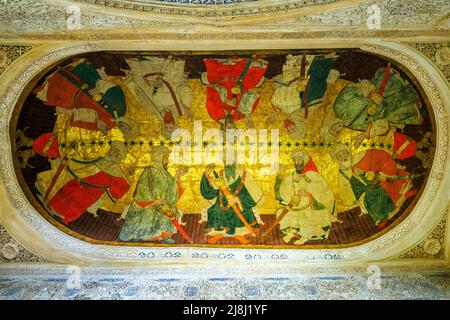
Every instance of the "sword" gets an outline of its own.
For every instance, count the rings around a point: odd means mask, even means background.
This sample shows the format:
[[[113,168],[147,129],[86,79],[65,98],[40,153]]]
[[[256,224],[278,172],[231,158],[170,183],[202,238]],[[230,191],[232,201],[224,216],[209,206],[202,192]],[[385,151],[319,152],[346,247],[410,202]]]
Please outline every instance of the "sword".
[[[164,214],[169,218],[171,222],[175,227],[181,235],[186,241],[187,242],[191,244],[193,243],[193,241],[188,235],[181,225],[178,222],[175,216],[172,211],[168,210],[170,211],[164,211]]]
[[[417,178],[422,176],[426,174],[427,173],[415,173],[417,174],[404,175],[386,176],[386,180],[390,181],[397,180],[409,180]]]
[[[65,156],[59,165],[56,172],[52,179],[50,184],[49,187],[48,187],[43,199],[45,204],[46,204],[49,196],[57,180],[61,174],[64,169],[67,165],[70,159],[66,156]]]
[[[300,75],[300,79],[302,80],[307,78],[306,72],[306,68],[307,60],[306,53],[304,53],[302,57],[301,68]],[[308,116],[308,112],[307,89],[307,85],[306,85],[304,90],[302,98],[303,102],[303,106],[305,109],[304,118],[305,120]]]
[[[285,207],[276,219],[274,223],[266,230],[262,236],[262,238],[266,237],[281,221],[286,215],[294,206],[298,206],[298,205],[300,201],[300,197],[296,195],[294,195],[291,200],[289,204]]]
[[[58,167],[47,189],[43,199],[45,205],[47,205],[48,199],[49,196],[56,183],[57,179],[58,179],[62,172],[67,166],[70,161],[72,156],[73,156],[74,152],[72,152],[68,155],[66,150],[66,153],[64,157]],[[48,143],[47,147],[45,148],[49,148],[55,136],[55,132],[54,134]],[[66,126],[68,122],[69,123],[73,116],[73,114],[72,114],[67,121]]]
[[[390,62],[389,62],[385,70],[384,76],[377,93],[381,96],[383,96],[386,86],[390,76],[391,65]]]
[[[253,230],[251,226],[249,224],[245,219],[241,212],[242,205],[240,204],[241,209],[235,204],[231,205],[231,209],[232,208],[234,212],[245,226],[253,237],[257,236],[256,235]],[[219,186],[220,190],[225,196],[227,200],[228,203],[233,197],[233,195],[231,191],[227,185],[222,181]],[[219,178],[217,173],[214,170],[214,176],[217,178],[215,179]]]

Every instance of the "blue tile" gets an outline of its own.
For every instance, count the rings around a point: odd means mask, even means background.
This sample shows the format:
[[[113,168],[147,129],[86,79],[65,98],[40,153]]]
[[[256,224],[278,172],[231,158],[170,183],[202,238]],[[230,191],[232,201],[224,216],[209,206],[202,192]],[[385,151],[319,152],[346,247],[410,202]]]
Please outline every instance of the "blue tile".
[[[199,291],[198,287],[192,286],[190,286],[185,288],[185,296],[190,297],[197,296]]]
[[[9,297],[14,296],[18,294],[22,291],[23,287],[18,286],[16,287],[11,287],[2,292],[0,296],[7,297]]]

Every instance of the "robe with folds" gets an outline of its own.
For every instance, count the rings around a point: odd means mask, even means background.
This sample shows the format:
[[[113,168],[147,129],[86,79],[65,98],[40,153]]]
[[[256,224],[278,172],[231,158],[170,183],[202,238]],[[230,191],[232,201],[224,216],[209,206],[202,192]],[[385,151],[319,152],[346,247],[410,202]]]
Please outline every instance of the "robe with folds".
[[[399,132],[394,132],[394,140],[393,151],[397,153],[397,159],[407,159],[412,157],[416,154],[417,150],[417,142],[413,139]]]
[[[351,176],[350,181],[351,186],[355,196],[359,201],[362,211],[366,211],[372,219],[376,225],[384,221],[388,218],[390,212],[394,211],[394,204],[392,200],[387,193],[380,184],[374,183],[369,182],[364,176],[357,178],[355,176]]]
[[[243,222],[239,218],[231,207],[228,206],[226,198],[223,192],[213,186],[207,177],[203,175],[201,181],[200,190],[203,198],[215,203],[208,209],[208,220],[205,229],[214,229],[217,231],[227,230],[227,235],[232,235],[243,232],[248,233]],[[220,172],[220,176],[225,179],[231,192],[239,197],[243,210],[242,215],[252,228],[258,228],[257,219],[253,211],[253,209],[261,199],[262,195],[261,191],[251,175],[240,168],[233,168],[233,166],[228,166]]]
[[[64,218],[63,222],[67,224],[78,219],[84,213],[102,197],[106,193],[111,200],[115,201],[125,195],[129,189],[129,185],[125,178],[113,176],[100,170],[96,173],[83,178],[78,178],[69,166],[65,168],[71,173],[74,179],[70,180],[56,192],[50,200],[48,204],[54,211]]]
[[[370,182],[363,175],[359,179],[353,176],[350,181],[351,185],[357,199],[361,198],[365,194],[364,202],[364,206],[367,210],[369,214],[375,222],[380,222],[388,218],[389,213],[395,209],[397,201],[402,197],[402,189],[410,180],[401,179],[387,180],[383,182]],[[384,150],[372,149],[368,149],[364,156],[354,167],[362,170],[366,172],[382,173],[388,176],[398,176],[402,177],[410,175],[407,171],[398,168],[394,159]],[[415,194],[415,190],[412,189],[405,192],[403,196],[405,199]]]
[[[207,110],[212,119],[218,121],[224,119],[227,114],[232,114],[235,121],[241,119],[250,114],[255,110],[259,103],[260,99],[259,95],[249,90],[258,86],[263,81],[265,72],[268,65],[266,61],[259,59],[250,60],[252,59],[240,58],[242,59],[205,59],[207,86],[207,100],[206,102]],[[236,86],[239,80],[241,80],[240,92],[234,95],[235,100],[232,102],[233,96],[232,89]]]
[[[377,149],[370,149],[366,151],[364,156],[354,167],[362,169],[365,173],[371,171],[376,173],[380,172],[388,176],[407,176],[411,174],[406,171],[398,168],[396,162],[386,151]],[[387,193],[395,204],[401,195],[401,190],[404,185],[411,180],[399,179],[392,180],[387,180],[384,182],[379,183]],[[413,192],[410,192],[405,195],[411,196]]]
[[[369,109],[373,109],[374,104],[371,99],[363,95],[360,83],[350,84],[344,88],[336,99],[334,106],[336,117],[342,120],[345,127],[355,130],[362,131],[366,131],[370,123],[374,123],[378,120],[385,120],[395,125],[420,125],[423,120],[421,113],[423,109],[421,105],[420,99],[415,89],[407,80],[403,79],[397,71],[391,69],[390,73],[383,95],[383,99],[374,112],[369,112]],[[374,85],[377,91],[383,81],[386,68],[379,68],[370,81]]]
[[[171,207],[175,204],[181,196],[182,190],[181,186],[168,171],[160,167],[152,166],[144,169],[138,181],[134,196],[126,215],[125,221],[120,233],[119,238],[123,241],[143,241],[159,237],[163,233],[172,234],[177,232],[177,230],[165,213],[161,211],[161,206],[154,203],[158,199],[164,199]],[[172,212],[177,219],[181,218],[181,211],[176,208],[172,208]]]
[[[46,105],[68,109],[78,109],[82,111],[72,117],[70,123],[73,126],[91,130],[98,130],[97,121],[101,121],[105,123],[108,129],[114,128],[116,124],[113,120],[117,117],[124,117],[126,110],[126,105],[124,93],[121,87],[110,82],[102,79],[95,68],[88,62],[82,62],[74,66],[72,64],[58,70],[48,76],[42,85],[35,89],[36,96],[46,104]],[[94,98],[88,89],[93,91],[98,97]],[[88,88],[80,89],[85,86]]]
[[[352,187],[350,180],[353,174],[351,168],[347,169],[339,168],[338,173],[338,187],[339,193],[338,195],[339,205],[342,205],[343,208],[345,208],[345,211],[352,209],[358,206],[358,202]]]
[[[319,57],[314,57],[309,68],[308,73],[309,79],[305,91],[300,93],[300,99],[302,108],[305,108],[321,102],[327,88],[327,83],[326,81],[333,64],[333,58]]]
[[[154,115],[163,120],[165,112],[170,111],[175,117],[179,117],[185,114],[187,109],[191,107],[193,96],[192,89],[188,86],[187,77],[184,71],[185,67],[185,60],[169,60],[164,58],[154,57],[140,57],[126,59],[127,64],[130,66],[131,73],[127,75],[126,85],[137,100],[138,103],[143,106],[148,113]],[[161,86],[157,88],[151,85],[158,79],[162,80]]]
[[[295,171],[285,177],[279,186],[279,196],[282,204],[288,205],[294,195],[303,190],[308,193],[308,197],[302,196],[298,205],[293,207],[284,217],[280,222],[280,230],[285,234],[299,233],[303,238],[311,240],[327,239],[331,228],[331,223],[337,220],[333,215],[335,207],[335,202],[333,192],[327,182],[318,174],[316,170],[306,169],[300,174]]]
[[[299,92],[297,88],[298,84],[298,79],[290,79],[289,76],[293,73],[287,73],[285,78],[283,74],[278,76],[274,79],[277,87],[271,99],[272,104],[286,114],[290,114],[301,108],[311,107],[312,106],[321,103],[327,88],[327,83],[326,81],[333,64],[333,59],[331,58],[315,56],[314,57],[308,56],[307,61],[308,65],[306,67],[309,78],[305,91]],[[298,78],[300,74],[300,69],[298,69],[294,77]]]

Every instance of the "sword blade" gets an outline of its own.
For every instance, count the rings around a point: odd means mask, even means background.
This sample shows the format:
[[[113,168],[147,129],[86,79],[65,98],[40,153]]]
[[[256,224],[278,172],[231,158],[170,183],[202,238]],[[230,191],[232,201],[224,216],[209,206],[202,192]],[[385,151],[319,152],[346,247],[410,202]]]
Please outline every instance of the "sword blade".
[[[189,243],[193,243],[192,239],[191,239],[183,228],[178,222],[176,219],[171,219],[172,224],[173,224],[184,239]]]

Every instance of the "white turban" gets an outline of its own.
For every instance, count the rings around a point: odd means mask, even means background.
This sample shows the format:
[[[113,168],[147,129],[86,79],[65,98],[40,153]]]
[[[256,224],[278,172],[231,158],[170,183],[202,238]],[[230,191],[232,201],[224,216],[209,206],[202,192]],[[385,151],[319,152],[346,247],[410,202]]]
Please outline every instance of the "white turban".
[[[309,161],[310,157],[308,153],[304,150],[294,150],[291,155],[292,159],[301,158],[304,164],[305,164]]]
[[[336,160],[336,155],[341,152],[344,151],[349,151],[347,152],[351,153],[350,147],[342,143],[337,143],[339,144],[336,144],[330,154],[333,159]]]

